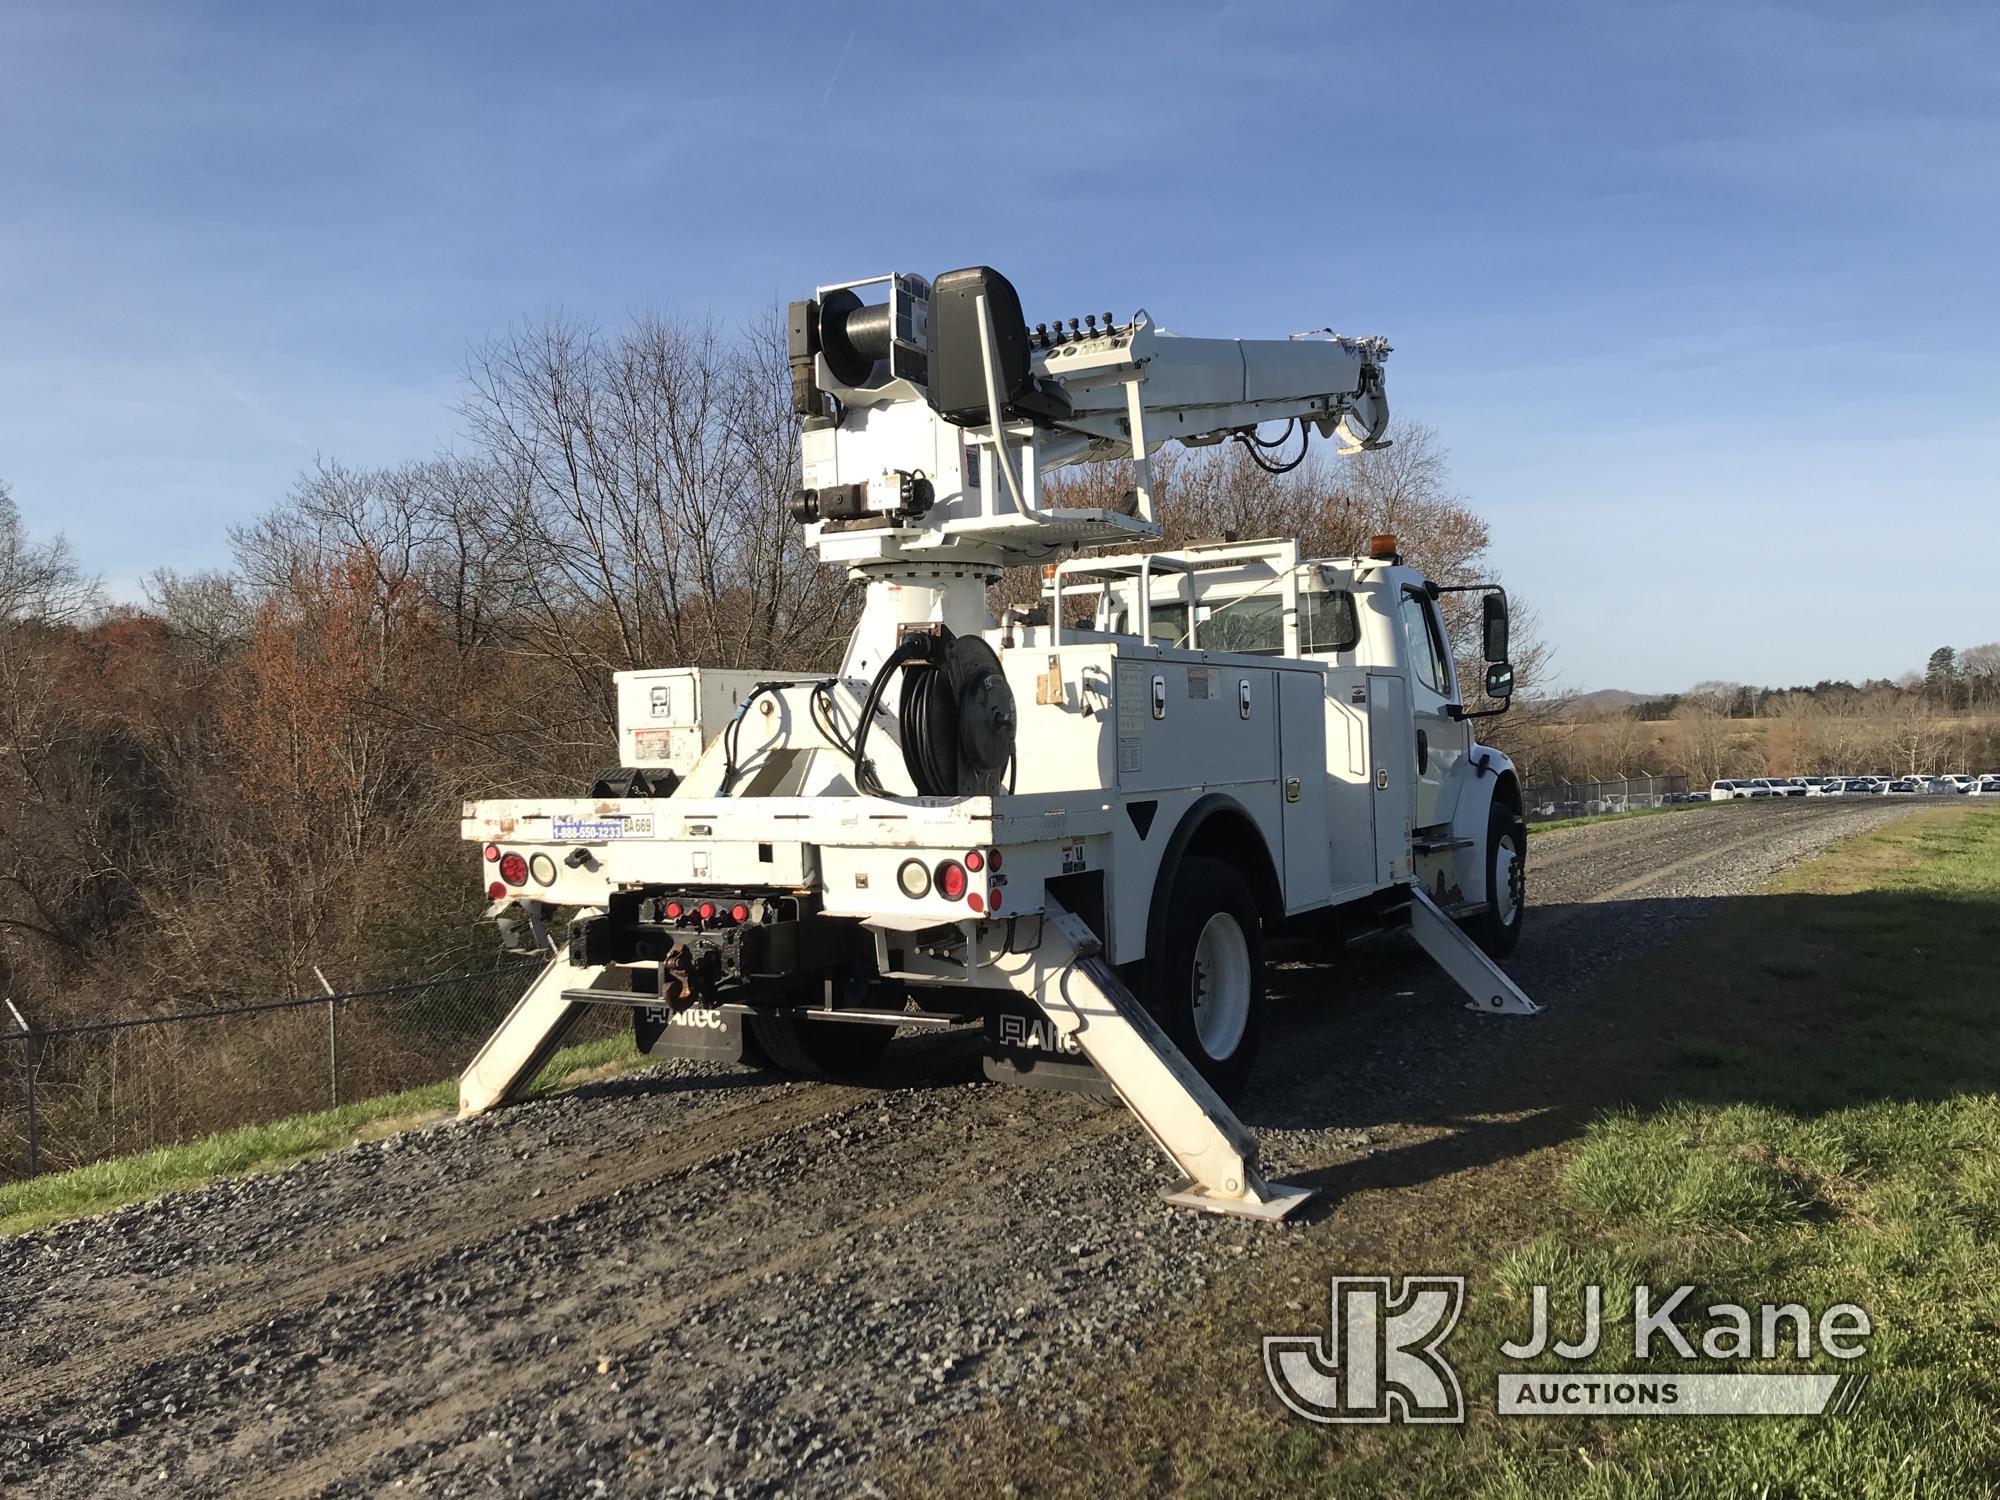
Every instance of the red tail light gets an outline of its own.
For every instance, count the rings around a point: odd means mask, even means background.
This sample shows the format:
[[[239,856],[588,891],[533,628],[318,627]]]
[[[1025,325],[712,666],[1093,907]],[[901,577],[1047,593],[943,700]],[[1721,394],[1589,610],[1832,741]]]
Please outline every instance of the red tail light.
[[[1002,867],[1002,854],[999,849],[995,848],[989,851],[987,857],[987,864],[991,871],[998,872]]]
[[[493,844],[487,844],[483,851],[484,859],[488,862],[498,861],[501,852],[498,846]]]
[[[490,899],[499,900],[507,895],[507,887],[500,882],[494,881],[488,887],[487,892]]]
[[[997,913],[1002,907],[1002,893],[996,889],[990,894],[989,901],[990,911]]]
[[[968,887],[968,877],[964,866],[954,860],[946,860],[939,863],[934,872],[935,888],[939,895],[950,901],[960,900],[966,895]]]
[[[977,872],[983,868],[985,863],[984,857],[980,851],[974,849],[966,854],[963,862],[965,867],[968,871]]]
[[[699,918],[705,921],[712,919],[715,915],[716,909],[712,903],[702,902],[697,909],[697,914]]]
[[[746,921],[749,916],[749,909],[747,905],[742,903],[738,903],[732,906],[730,913],[732,920],[739,923]]]
[[[975,913],[983,912],[985,903],[979,892],[973,891],[966,898],[968,907]]]
[[[679,901],[669,901],[664,908],[665,914],[669,920],[678,920],[684,914],[685,908]]]
[[[508,885],[517,887],[525,884],[529,877],[529,868],[527,859],[518,852],[508,852],[502,856],[499,862],[499,876]]]

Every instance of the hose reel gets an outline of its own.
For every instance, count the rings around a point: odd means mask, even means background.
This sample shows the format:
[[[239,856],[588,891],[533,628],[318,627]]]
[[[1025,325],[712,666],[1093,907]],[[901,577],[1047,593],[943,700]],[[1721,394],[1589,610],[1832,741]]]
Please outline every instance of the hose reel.
[[[980,637],[954,635],[947,627],[937,625],[910,631],[877,674],[864,709],[854,748],[857,787],[876,795],[885,794],[865,754],[868,730],[893,673],[903,672],[898,704],[903,762],[918,795],[937,797],[991,795],[1001,791],[1015,751],[1017,714],[1014,697],[994,650]]]

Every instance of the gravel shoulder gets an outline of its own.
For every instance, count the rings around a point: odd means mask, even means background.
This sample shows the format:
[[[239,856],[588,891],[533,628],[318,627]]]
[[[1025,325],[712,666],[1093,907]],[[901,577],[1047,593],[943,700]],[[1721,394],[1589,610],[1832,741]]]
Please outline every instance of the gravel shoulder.
[[[174,1493],[284,1495],[533,1493],[792,1494],[865,1492],[875,1471],[997,1398],[1046,1403],[1052,1422],[1074,1407],[1078,1371],[1149,1336],[1161,1313],[1221,1278],[1245,1275],[1296,1232],[1163,1210],[1168,1171],[1122,1108],[1098,1099],[987,1086],[962,1044],[925,1038],[868,1087],[832,1087],[678,1062],[487,1118],[376,1141],[266,1177],[223,1183],[0,1243],[0,1488],[56,1497]],[[1259,1129],[1270,1170],[1323,1188],[1316,1221],[1339,1215],[1354,1183],[1462,1169],[1472,1148],[1425,1149],[1452,1136],[1451,1110],[1473,1085],[1493,1108],[1536,1096],[1535,1054],[1576,1014],[1616,1005],[1607,971],[1700,922],[1706,904],[1750,892],[1780,869],[1911,808],[1812,800],[1572,828],[1530,840],[1531,926],[1510,970],[1550,1011],[1526,1023],[1471,1015],[1402,944],[1288,958],[1273,975],[1274,1016],[1245,1118]]]

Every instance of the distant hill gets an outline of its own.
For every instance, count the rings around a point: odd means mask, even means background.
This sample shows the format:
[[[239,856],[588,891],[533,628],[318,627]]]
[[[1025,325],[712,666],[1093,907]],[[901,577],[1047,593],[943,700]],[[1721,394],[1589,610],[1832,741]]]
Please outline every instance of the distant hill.
[[[1635,692],[1621,689],[1603,689],[1578,695],[1570,701],[1579,706],[1610,708],[1629,707],[1658,698],[1661,694]]]

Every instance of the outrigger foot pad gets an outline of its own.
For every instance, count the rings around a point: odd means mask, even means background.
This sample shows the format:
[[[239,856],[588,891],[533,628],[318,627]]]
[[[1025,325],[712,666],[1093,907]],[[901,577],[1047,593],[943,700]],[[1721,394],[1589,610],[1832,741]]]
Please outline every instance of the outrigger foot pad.
[[[1167,1204],[1216,1214],[1244,1217],[1270,1222],[1283,1221],[1314,1196],[1314,1190],[1283,1183],[1253,1182],[1251,1190],[1241,1197],[1221,1196],[1189,1180],[1178,1189],[1162,1195]]]

